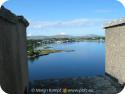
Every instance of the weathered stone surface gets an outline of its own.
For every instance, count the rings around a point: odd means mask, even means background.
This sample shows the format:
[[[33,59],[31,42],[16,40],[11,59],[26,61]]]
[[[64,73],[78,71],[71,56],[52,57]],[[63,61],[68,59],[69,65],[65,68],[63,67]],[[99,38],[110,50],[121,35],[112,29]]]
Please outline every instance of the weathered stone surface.
[[[121,19],[123,20],[118,21],[120,20],[116,20],[116,23],[115,21],[110,23],[113,23],[111,24],[107,24],[107,26],[105,26],[106,32],[106,72],[114,77],[118,79],[121,84],[125,83],[125,19]]]
[[[0,10],[0,84],[5,91],[10,94],[24,94],[25,87],[26,89],[28,85],[28,70],[27,63],[26,46],[26,27],[27,27],[29,23],[21,16],[17,16],[8,10],[3,7]]]
[[[72,78],[56,79],[40,80],[31,82],[29,88],[30,86],[28,94],[112,94],[116,94],[120,92],[123,88],[118,82],[111,77],[107,75],[103,76],[99,76],[89,77],[80,77]],[[42,89],[46,90],[44,89],[61,89],[61,92],[57,93],[57,92],[52,93],[52,92],[47,91],[44,93],[42,92],[44,91],[40,91],[40,89],[43,90]],[[66,87],[66,90],[70,90],[71,89],[76,90],[74,89],[79,90],[83,90],[79,92],[75,91],[77,92],[70,92],[70,91],[66,93],[63,92],[63,88],[64,90]]]

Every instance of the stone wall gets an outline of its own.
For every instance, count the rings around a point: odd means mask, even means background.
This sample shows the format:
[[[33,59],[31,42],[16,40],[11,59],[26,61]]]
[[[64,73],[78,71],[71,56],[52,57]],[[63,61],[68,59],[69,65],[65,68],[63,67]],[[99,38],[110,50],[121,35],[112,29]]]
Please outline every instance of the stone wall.
[[[27,61],[26,46],[26,27],[28,26],[28,22],[21,16],[17,16],[8,10],[3,7],[1,8],[0,9],[0,85],[2,86],[3,90],[10,94],[24,94],[25,89],[28,87],[28,65]]]
[[[122,84],[124,84],[125,82],[125,19],[119,19],[121,20],[117,20],[109,23],[105,25],[106,37],[106,73],[107,73],[114,77]]]

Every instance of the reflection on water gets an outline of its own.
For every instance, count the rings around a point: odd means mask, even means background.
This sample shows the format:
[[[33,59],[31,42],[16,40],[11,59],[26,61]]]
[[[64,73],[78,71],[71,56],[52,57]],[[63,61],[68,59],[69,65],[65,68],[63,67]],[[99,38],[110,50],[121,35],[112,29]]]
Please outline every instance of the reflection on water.
[[[76,42],[72,43],[68,43],[58,44],[53,44],[49,45],[50,47],[50,49],[63,50],[67,50],[67,52],[55,53],[44,56],[41,56],[32,60],[29,60],[29,74],[30,80],[39,80],[43,79],[58,78],[72,77],[85,76],[91,76],[100,75],[104,75],[105,71],[105,50],[104,45],[106,45],[102,42]],[[70,52],[68,52],[68,50],[73,50]],[[39,48],[40,50],[40,47]]]

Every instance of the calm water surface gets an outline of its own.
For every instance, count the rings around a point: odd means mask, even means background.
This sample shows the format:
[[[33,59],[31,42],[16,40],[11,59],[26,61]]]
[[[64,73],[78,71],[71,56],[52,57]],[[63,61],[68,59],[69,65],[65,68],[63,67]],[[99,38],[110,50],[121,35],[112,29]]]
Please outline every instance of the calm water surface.
[[[42,56],[38,58],[33,61],[29,60],[29,76],[30,80],[38,80],[54,78],[61,78],[72,77],[87,76],[104,75],[105,71],[105,44],[101,42],[76,42],[72,43],[68,43],[58,44],[53,44],[49,46],[54,47],[50,49],[68,50],[76,50],[72,52],[68,52],[54,53],[49,55],[43,56]]]

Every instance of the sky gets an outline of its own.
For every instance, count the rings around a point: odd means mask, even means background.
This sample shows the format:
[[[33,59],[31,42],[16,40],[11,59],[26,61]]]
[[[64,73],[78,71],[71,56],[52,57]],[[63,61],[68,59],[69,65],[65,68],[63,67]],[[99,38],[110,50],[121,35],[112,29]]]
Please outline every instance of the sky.
[[[10,10],[14,13],[18,15],[22,15],[28,20],[30,24],[28,28],[27,29],[27,36],[41,36],[60,35],[68,35],[79,36],[92,34],[97,35],[105,35],[105,33],[103,27],[103,26],[105,23],[115,19],[124,18],[125,16],[125,10],[123,6],[116,0],[10,0],[4,4],[5,7]]]

